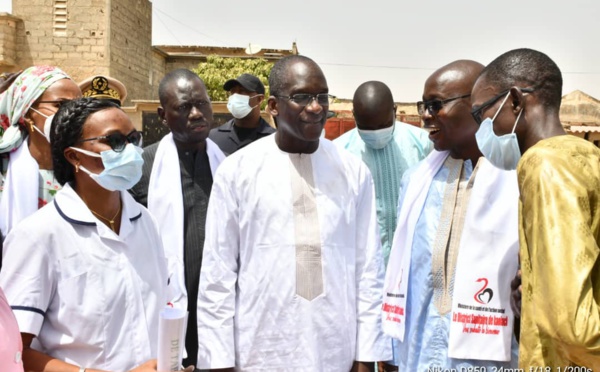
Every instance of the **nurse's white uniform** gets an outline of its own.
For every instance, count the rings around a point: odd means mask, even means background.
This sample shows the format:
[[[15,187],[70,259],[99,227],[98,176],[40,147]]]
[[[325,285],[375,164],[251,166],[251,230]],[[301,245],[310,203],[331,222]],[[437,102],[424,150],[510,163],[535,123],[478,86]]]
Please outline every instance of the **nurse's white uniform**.
[[[134,201],[127,192],[121,192],[122,212],[120,235],[116,234],[93,215],[68,183],[56,196],[54,201],[24,220],[11,231],[4,244],[4,256],[0,282],[15,315],[21,332],[35,335],[33,347],[55,358],[84,367],[115,371],[125,371],[156,357],[159,311],[166,305],[167,289],[166,262],[156,224],[146,209]]]

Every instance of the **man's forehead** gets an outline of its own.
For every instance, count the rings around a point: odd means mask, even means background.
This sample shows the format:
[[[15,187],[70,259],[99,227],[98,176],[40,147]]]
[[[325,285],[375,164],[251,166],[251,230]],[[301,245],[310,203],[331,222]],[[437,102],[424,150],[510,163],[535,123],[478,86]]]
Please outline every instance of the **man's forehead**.
[[[169,94],[174,97],[179,96],[195,96],[206,97],[207,95],[206,89],[204,85],[199,79],[190,79],[182,77],[173,81],[169,86],[168,92],[172,94]]]
[[[305,61],[296,61],[290,65],[285,76],[285,86],[288,87],[293,88],[299,85],[317,85],[321,88],[328,89],[325,77],[321,69],[316,64]]]
[[[178,78],[173,80],[170,85],[171,89],[176,90],[186,90],[193,89],[197,90],[199,88],[205,90],[204,86],[199,78],[178,77]]]

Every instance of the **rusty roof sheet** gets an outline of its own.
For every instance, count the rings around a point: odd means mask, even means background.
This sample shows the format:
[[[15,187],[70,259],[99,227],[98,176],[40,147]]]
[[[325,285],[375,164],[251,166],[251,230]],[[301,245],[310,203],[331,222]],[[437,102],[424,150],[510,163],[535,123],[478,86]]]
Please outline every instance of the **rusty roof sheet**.
[[[580,133],[593,132],[600,132],[600,126],[575,126],[573,125],[569,127],[569,130],[572,132]]]

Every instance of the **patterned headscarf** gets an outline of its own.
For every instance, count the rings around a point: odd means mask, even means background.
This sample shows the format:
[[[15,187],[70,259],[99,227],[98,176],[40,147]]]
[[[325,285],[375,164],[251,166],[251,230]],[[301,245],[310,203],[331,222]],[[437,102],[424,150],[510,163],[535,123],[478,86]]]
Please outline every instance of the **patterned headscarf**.
[[[66,73],[56,67],[50,66],[33,66],[23,71],[11,85],[0,97],[0,153],[4,153],[9,152],[19,147],[23,141],[23,133],[19,124],[24,124],[24,119],[31,106],[44,92],[49,87],[56,81],[66,78],[70,78]]]

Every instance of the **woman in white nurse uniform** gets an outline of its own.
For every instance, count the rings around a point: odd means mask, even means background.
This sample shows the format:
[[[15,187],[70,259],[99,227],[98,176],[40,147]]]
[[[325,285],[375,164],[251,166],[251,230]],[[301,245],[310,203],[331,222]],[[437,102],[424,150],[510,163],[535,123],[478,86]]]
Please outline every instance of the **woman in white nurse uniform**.
[[[62,104],[52,123],[51,140],[54,174],[63,187],[52,202],[18,224],[7,237],[4,246],[5,257],[0,282],[16,317],[23,340],[23,358],[25,370],[48,371],[151,371],[156,369],[156,361],[159,312],[166,304],[167,279],[165,258],[155,223],[146,209],[134,201],[126,190],[138,182],[142,172],[141,136],[123,111],[111,101],[82,98]]]

